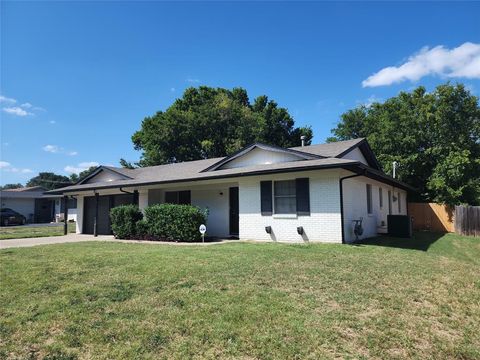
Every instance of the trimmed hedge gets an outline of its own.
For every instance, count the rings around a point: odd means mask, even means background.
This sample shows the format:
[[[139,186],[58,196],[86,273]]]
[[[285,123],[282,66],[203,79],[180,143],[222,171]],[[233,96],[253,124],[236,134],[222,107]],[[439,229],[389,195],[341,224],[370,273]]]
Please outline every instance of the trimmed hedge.
[[[123,205],[110,209],[110,215],[112,230],[116,238],[126,239],[131,238],[136,235],[136,225],[138,221],[142,220],[143,216],[139,209],[137,205]]]
[[[189,205],[163,204],[148,206],[145,210],[145,216],[148,227],[149,234],[161,240],[168,241],[194,242],[202,240],[198,229],[200,225],[206,223],[206,213],[197,207]]]
[[[144,208],[145,218],[136,205],[124,205],[111,209],[110,216],[111,217],[112,229],[116,238],[127,239],[139,239],[169,241],[190,242],[201,241],[201,236],[198,229],[201,224],[206,224],[207,216],[207,212],[203,211],[197,207],[189,205],[163,204],[158,204]]]

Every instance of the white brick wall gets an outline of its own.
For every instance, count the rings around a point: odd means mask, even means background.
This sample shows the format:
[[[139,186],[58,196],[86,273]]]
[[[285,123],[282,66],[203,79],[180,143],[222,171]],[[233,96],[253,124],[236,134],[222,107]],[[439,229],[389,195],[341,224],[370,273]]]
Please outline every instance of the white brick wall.
[[[349,179],[343,181],[344,216],[345,242],[350,242],[355,239],[355,235],[353,231],[354,225],[353,220],[363,217],[363,223],[364,233],[360,238],[376,237],[378,233],[387,230],[380,227],[382,220],[387,226],[388,204],[388,191],[392,192],[392,214],[395,215],[399,214],[403,215],[407,215],[407,197],[405,191],[377,181],[364,177],[358,177]],[[372,214],[368,214],[367,205],[366,184],[372,184]],[[393,202],[393,194],[397,198],[400,192],[401,200],[401,212],[398,211],[398,200]],[[379,187],[382,187],[383,199],[383,206],[380,208],[379,199]]]
[[[339,176],[337,171],[321,170],[313,171],[240,178],[239,184],[240,238],[263,241],[300,242],[308,241],[313,242],[328,242],[341,243],[341,223],[339,193]],[[289,180],[308,176],[310,180],[310,216],[299,216],[289,217],[278,215],[262,216],[260,210],[260,181],[267,180]],[[305,232],[303,236],[297,233],[297,226],[303,226]],[[266,234],[265,226],[272,226],[272,234]]]

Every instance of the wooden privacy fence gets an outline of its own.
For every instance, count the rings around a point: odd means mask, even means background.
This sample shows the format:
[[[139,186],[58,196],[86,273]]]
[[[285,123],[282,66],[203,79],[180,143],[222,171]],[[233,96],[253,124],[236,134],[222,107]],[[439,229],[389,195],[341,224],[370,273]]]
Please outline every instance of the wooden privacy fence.
[[[437,232],[455,232],[454,221],[454,209],[445,205],[433,203],[408,203],[408,214],[413,217],[413,226],[414,230],[425,230]]]
[[[480,237],[480,206],[455,206],[455,232],[461,235],[476,236]]]

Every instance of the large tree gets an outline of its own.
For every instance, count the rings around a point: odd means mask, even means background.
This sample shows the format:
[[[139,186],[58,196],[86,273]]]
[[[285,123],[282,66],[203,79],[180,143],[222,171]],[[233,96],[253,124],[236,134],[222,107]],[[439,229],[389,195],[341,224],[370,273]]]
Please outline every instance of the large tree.
[[[300,136],[305,135],[307,144],[311,142],[312,132],[310,127],[295,127],[294,120],[285,108],[279,107],[277,103],[266,96],[260,96],[250,103],[246,90],[237,87],[232,90],[202,86],[198,88],[189,88],[185,90],[182,98],[178,99],[164,112],[160,111],[153,115],[144,119],[140,130],[134,133],[132,139],[135,149],[143,151],[138,166],[146,166],[224,156],[233,152],[253,142],[262,142],[287,147],[300,145]],[[121,164],[128,167],[132,165],[123,159]]]
[[[14,189],[23,188],[23,185],[19,183],[9,183],[11,184],[6,184],[2,186],[0,186],[0,190],[9,190]]]
[[[26,185],[28,187],[36,186],[40,186],[48,190],[50,190],[71,185],[71,180],[66,176],[56,174],[52,172],[40,172],[39,174],[28,181]]]
[[[92,166],[85,170],[80,172],[79,174],[74,173],[70,175],[70,181],[73,183],[75,183],[83,179],[95,171],[98,167],[96,166]]]
[[[398,175],[399,179],[419,189],[421,199],[449,204],[467,203],[472,204],[480,204],[480,114],[479,99],[473,95],[461,84],[452,85],[448,83],[439,86],[432,92],[428,93],[424,87],[419,87],[411,92],[402,92],[397,96],[389,99],[383,103],[375,103],[370,106],[362,106],[344,113],[339,124],[332,130],[334,137],[330,141],[350,139],[360,137],[366,137],[385,170],[391,173],[393,160],[399,162]]]

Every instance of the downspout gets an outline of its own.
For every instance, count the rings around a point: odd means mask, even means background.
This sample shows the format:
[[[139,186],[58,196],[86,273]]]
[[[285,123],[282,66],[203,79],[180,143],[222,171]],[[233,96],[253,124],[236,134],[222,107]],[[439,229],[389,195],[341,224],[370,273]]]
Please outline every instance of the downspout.
[[[364,176],[366,172],[365,168],[362,173],[358,174],[356,174],[340,178],[339,184],[340,192],[340,202],[341,222],[341,226],[342,244],[345,244],[345,236],[344,221],[344,217],[343,196],[343,181],[349,179],[357,177]]]
[[[138,190],[134,190],[133,192],[129,192],[122,189],[122,187],[120,187],[119,190],[124,193],[129,194],[133,194],[133,203],[138,206],[139,204],[139,194]]]

